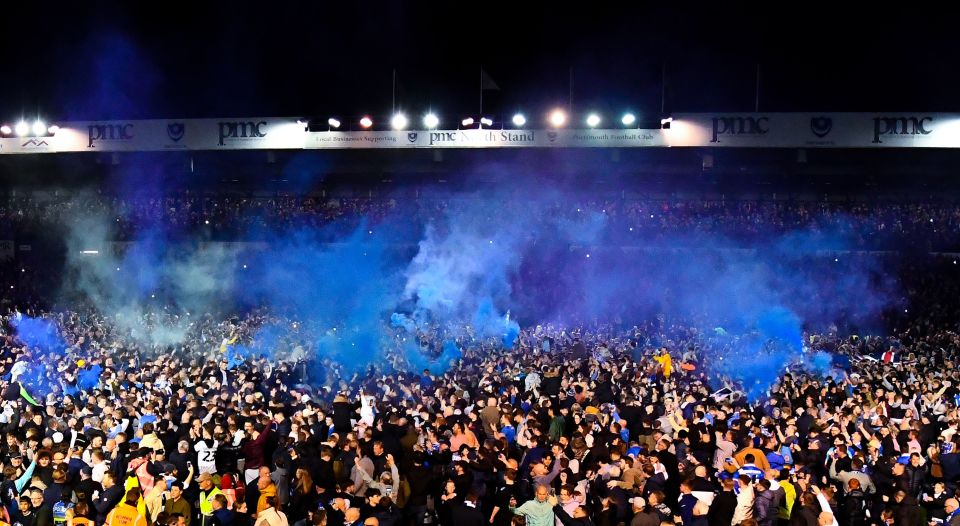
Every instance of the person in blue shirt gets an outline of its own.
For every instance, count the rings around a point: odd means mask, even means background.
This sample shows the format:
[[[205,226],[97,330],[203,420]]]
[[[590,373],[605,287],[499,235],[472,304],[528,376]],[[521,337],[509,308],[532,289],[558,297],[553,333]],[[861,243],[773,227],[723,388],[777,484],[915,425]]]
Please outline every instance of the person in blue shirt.
[[[764,471],[755,465],[755,458],[753,454],[747,453],[744,458],[745,462],[737,471],[737,475],[743,475],[748,476],[751,480],[756,481],[763,479],[764,475]]]

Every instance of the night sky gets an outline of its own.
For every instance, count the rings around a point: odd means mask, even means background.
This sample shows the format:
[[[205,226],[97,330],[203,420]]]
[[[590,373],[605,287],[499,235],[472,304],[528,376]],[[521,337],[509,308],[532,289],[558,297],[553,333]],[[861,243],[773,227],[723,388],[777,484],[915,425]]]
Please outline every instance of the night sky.
[[[825,4],[770,2],[764,7],[728,2],[693,3],[641,2],[630,8],[587,9],[607,3],[544,3],[518,11],[526,3],[458,2],[193,2],[90,2],[5,4],[1,24],[4,45],[0,71],[0,121],[39,115],[51,121],[81,119],[186,118],[225,116],[385,116],[391,112],[391,72],[397,71],[399,108],[417,116],[430,107],[442,116],[478,114],[481,65],[501,89],[485,92],[485,114],[504,115],[520,110],[535,115],[568,102],[570,68],[574,75],[573,111],[660,113],[661,70],[667,64],[667,111],[753,111],[757,63],[761,70],[760,111],[960,111],[956,19],[942,13],[883,10],[864,3],[860,13],[841,2]],[[135,10],[133,3],[156,8]]]

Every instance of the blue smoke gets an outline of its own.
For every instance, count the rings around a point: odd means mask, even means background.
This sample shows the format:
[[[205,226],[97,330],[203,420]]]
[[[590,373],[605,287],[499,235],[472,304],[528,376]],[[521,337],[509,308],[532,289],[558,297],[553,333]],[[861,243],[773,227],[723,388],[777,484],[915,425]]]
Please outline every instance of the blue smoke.
[[[404,355],[408,364],[409,370],[415,372],[420,372],[425,369],[429,370],[432,374],[441,374],[445,372],[459,360],[462,358],[462,352],[457,342],[451,340],[447,340],[443,342],[441,350],[439,354],[433,352],[412,339],[408,339],[404,346]]]
[[[98,385],[104,369],[98,363],[91,366],[83,369],[77,374],[77,386],[81,391],[86,392],[93,390]]]
[[[249,231],[246,239],[262,240],[269,249],[208,247],[158,227],[145,227],[124,255],[92,261],[70,256],[79,289],[104,312],[128,316],[133,331],[153,300],[178,312],[242,312],[264,306],[285,322],[269,322],[249,341],[239,343],[228,357],[234,365],[249,357],[285,358],[299,346],[308,361],[334,360],[352,372],[376,363],[386,368],[385,350],[402,349],[407,366],[418,371],[425,364],[440,373],[465,350],[492,344],[511,350],[517,345],[521,325],[548,323],[570,326],[600,322],[626,327],[647,320],[679,321],[712,333],[704,360],[706,371],[738,380],[754,395],[764,392],[778,372],[803,356],[802,330],[842,321],[853,326],[870,324],[890,302],[895,285],[881,264],[864,256],[844,255],[833,261],[814,254],[856,247],[846,232],[793,232],[783,236],[754,233],[750,241],[716,235],[679,233],[671,236],[632,232],[613,213],[578,212],[568,204],[590,197],[577,194],[575,200],[537,187],[450,199],[447,208],[417,224],[408,214],[396,213],[385,217],[347,218],[321,228],[302,225],[287,229]],[[102,244],[111,234],[109,217],[106,225],[78,222],[69,246],[71,255],[95,241]],[[162,343],[182,340],[188,321],[143,333],[143,340]],[[293,331],[286,320],[302,320],[303,326]]]
[[[40,349],[44,354],[53,353],[62,354],[68,346],[61,336],[57,325],[52,321],[41,318],[36,318],[25,315],[20,315],[12,318],[10,323],[16,331],[16,338],[25,345],[32,349]]]

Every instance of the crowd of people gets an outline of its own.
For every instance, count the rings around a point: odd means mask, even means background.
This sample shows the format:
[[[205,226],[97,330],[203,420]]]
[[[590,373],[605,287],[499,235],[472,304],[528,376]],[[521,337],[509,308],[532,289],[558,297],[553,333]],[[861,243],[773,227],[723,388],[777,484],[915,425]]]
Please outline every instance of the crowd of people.
[[[550,216],[561,216],[576,220],[591,214],[603,214],[611,231],[608,240],[622,243],[666,241],[677,243],[677,237],[694,234],[730,236],[740,242],[761,242],[773,234],[814,229],[852,237],[858,249],[887,250],[910,246],[932,251],[950,251],[960,249],[960,204],[947,201],[935,202],[864,200],[787,200],[723,199],[705,196],[700,199],[678,199],[629,197],[579,200],[567,197],[550,200]],[[252,235],[258,229],[297,226],[318,227],[343,218],[362,217],[375,222],[393,213],[425,221],[470,201],[453,195],[393,196],[338,197],[323,195],[265,195],[185,194],[132,197],[75,193],[33,195],[26,193],[0,199],[0,234],[14,239],[21,232],[59,225],[77,217],[103,217],[115,219],[117,239],[126,239],[144,227],[162,225],[171,229],[193,229],[223,240]],[[523,206],[522,201],[505,202],[503,206]]]
[[[960,526],[960,274],[954,257],[849,255],[853,258],[895,257],[903,303],[883,313],[876,331],[841,324],[806,328],[799,341],[777,341],[748,327],[728,331],[690,312],[573,324],[529,324],[510,342],[498,335],[478,339],[469,327],[391,327],[376,349],[350,349],[331,356],[320,343],[348,334],[263,308],[236,313],[184,312],[148,304],[123,317],[80,304],[58,305],[53,301],[46,252],[19,250],[0,265],[4,315],[0,321],[0,522],[17,526],[476,526],[484,523],[500,526]],[[555,205],[550,210],[572,219],[603,215],[613,243],[626,244],[634,233],[648,243],[695,233],[729,234],[747,242],[798,228],[842,231],[858,240],[858,248],[948,250],[959,242],[960,205],[938,204],[652,200],[625,199]],[[236,232],[258,225],[318,225],[361,214],[374,222],[396,212],[427,219],[459,206],[458,201],[426,198],[399,203],[388,199],[178,197],[119,199],[93,195],[43,199],[14,196],[0,202],[0,228],[10,232],[63,223],[75,214],[115,216],[119,236],[159,222],[173,228]],[[815,272],[828,259],[812,254],[797,272]]]
[[[838,358],[828,371],[789,363],[783,372],[763,371],[770,385],[755,395],[735,377],[720,377],[712,351],[722,337],[679,324],[650,322],[627,329],[540,326],[523,329],[513,350],[494,346],[466,347],[450,361],[412,372],[399,357],[353,370],[327,360],[317,366],[290,342],[270,357],[251,355],[234,364],[229,350],[272,318],[263,312],[221,321],[208,315],[183,336],[184,344],[164,350],[138,346],[129,327],[89,311],[50,313],[12,311],[4,319],[0,462],[5,476],[0,489],[3,522],[19,526],[82,525],[367,525],[663,525],[828,526],[957,524],[960,471],[960,369],[956,368],[960,335],[949,327],[915,323],[887,338],[830,333],[806,334],[795,359],[819,351]],[[17,335],[18,322],[30,314],[54,324],[63,340],[63,349],[24,345]],[[749,372],[751,356],[739,366]]]

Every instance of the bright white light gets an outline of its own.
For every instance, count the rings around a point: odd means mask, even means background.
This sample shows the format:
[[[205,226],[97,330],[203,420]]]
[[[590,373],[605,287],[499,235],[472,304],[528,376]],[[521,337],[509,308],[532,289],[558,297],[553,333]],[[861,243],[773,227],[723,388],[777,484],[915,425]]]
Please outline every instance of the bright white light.
[[[636,116],[631,113],[628,113],[624,114],[621,120],[622,124],[626,126],[630,126],[634,124],[636,121]]]
[[[666,124],[674,122],[672,117],[668,117],[666,118],[662,118],[661,121],[661,126],[665,125]]]
[[[488,127],[493,125],[493,121],[489,118],[484,117],[480,119],[480,123],[485,126],[489,126]]]
[[[600,116],[596,114],[591,114],[586,118],[586,123],[589,127],[594,128],[600,124],[601,120]]]
[[[30,129],[29,125],[25,121],[21,121],[16,124],[15,129],[16,134],[21,137],[25,136],[29,133]]]
[[[400,112],[392,117],[391,121],[391,125],[393,129],[397,130],[401,130],[407,127],[408,121],[407,117]]]
[[[550,124],[554,127],[562,127],[566,123],[567,117],[563,111],[558,109],[552,112],[549,117]]]
[[[45,124],[41,120],[37,120],[32,127],[33,134],[37,136],[42,136],[46,134],[47,128]]]
[[[365,116],[360,119],[360,126],[364,128],[370,128],[373,124],[373,122],[371,118],[367,116]]]
[[[246,264],[244,264],[243,267],[243,269],[247,269],[248,268]]]
[[[334,118],[329,118],[328,121],[328,126],[331,128],[337,129],[341,126],[341,122],[338,119]],[[361,123],[362,125],[362,120]]]
[[[474,119],[469,117],[464,119],[461,121],[462,126],[468,126],[473,125],[475,121],[474,120]]]
[[[521,127],[525,125],[526,124],[526,120],[525,115],[517,113],[519,114],[515,114],[512,118],[512,122],[514,126]]]
[[[435,129],[439,124],[439,120],[438,116],[433,113],[428,113],[423,119],[423,123],[426,129]]]
[[[98,255],[100,251],[96,250],[82,250],[81,253],[87,255]]]
[[[59,126],[55,125],[52,125],[48,127],[48,133],[52,135],[56,134],[59,130]]]
[[[1,126],[0,127],[0,133],[4,134],[5,135],[9,135],[13,132],[12,128],[8,125],[3,125]]]
[[[209,225],[209,220],[205,220],[205,225]]]

